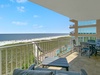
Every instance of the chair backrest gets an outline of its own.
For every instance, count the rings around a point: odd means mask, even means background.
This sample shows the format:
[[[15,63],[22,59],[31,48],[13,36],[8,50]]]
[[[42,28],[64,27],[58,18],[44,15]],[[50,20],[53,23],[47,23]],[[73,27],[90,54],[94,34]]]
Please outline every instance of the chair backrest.
[[[95,43],[95,40],[89,40],[86,42],[91,43]]]
[[[89,43],[85,42],[80,42],[81,48],[89,48]]]
[[[97,39],[96,42],[96,46],[100,46],[100,39]]]
[[[88,75],[86,71],[83,69],[81,69],[81,75]]]

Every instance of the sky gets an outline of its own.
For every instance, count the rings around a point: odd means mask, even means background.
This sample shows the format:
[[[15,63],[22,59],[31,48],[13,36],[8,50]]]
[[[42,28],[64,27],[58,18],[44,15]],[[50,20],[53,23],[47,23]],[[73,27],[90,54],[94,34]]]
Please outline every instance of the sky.
[[[70,24],[71,26],[70,18],[67,17],[53,11],[49,9],[43,7],[39,5],[33,3],[27,0],[0,0],[0,34],[9,33],[68,33],[72,30],[69,29]]]

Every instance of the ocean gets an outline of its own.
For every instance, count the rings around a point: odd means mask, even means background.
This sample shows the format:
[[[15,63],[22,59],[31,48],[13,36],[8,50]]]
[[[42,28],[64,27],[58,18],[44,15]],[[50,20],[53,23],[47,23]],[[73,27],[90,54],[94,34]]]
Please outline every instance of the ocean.
[[[69,35],[66,33],[35,33],[31,34],[32,33],[28,34],[0,34],[0,42],[6,41],[19,40],[26,40],[39,38],[43,38],[50,37],[58,36]]]

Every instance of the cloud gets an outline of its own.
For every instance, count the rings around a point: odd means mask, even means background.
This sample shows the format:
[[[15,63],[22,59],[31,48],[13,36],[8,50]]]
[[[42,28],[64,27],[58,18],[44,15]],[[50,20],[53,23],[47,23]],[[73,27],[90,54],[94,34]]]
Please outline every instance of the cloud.
[[[13,21],[12,20],[12,24],[19,25],[27,25],[27,23],[25,22]]]
[[[23,3],[27,2],[27,0],[16,0],[17,3]]]
[[[37,29],[42,28],[44,27],[42,25],[35,24],[34,23],[33,28]]]
[[[21,6],[16,8],[18,9],[17,10],[21,12],[25,12],[25,7]]]
[[[38,18],[40,16],[36,15],[33,15],[34,18]]]
[[[11,5],[7,4],[1,4],[0,7],[1,8],[9,7]]]
[[[23,3],[27,2],[29,0],[8,0],[11,2]]]

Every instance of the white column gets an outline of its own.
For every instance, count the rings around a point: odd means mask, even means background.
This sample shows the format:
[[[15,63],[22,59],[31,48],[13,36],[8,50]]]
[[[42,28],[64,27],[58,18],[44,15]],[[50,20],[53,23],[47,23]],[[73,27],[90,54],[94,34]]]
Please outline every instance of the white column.
[[[36,60],[37,63],[36,63],[38,66],[38,48],[35,42],[32,42],[34,47],[34,54],[37,59],[36,58],[37,62]]]
[[[36,44],[35,45],[35,57],[38,57],[38,48]]]

